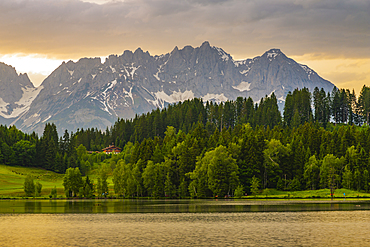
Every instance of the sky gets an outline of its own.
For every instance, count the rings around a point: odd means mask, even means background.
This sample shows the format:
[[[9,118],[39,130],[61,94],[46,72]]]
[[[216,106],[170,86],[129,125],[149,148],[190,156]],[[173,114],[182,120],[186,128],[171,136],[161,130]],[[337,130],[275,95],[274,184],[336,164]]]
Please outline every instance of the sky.
[[[325,79],[330,81],[340,88],[354,89],[357,96],[364,84],[370,87],[370,1],[365,0],[188,0],[0,0],[0,61],[13,66],[19,72],[28,74],[35,86],[39,86],[43,79],[64,61],[71,60],[75,61],[83,57],[106,57],[112,54],[122,54],[124,50],[135,50],[139,47],[153,55],[169,53],[176,46],[181,48],[187,45],[198,47],[205,41],[209,41],[211,45],[221,47],[236,60],[259,56],[271,48],[278,48],[288,56],[300,63],[307,65]]]

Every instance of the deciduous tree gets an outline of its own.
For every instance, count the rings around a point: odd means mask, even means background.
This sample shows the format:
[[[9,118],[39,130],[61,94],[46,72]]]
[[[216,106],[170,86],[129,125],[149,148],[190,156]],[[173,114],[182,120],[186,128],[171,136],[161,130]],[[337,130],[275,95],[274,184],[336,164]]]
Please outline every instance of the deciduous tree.
[[[33,178],[31,175],[27,175],[25,179],[24,186],[24,190],[26,194],[26,196],[33,196],[35,192],[35,186]]]
[[[67,169],[63,179],[63,185],[65,189],[65,193],[67,197],[73,197],[77,196],[79,192],[81,187],[83,186],[83,182],[81,173],[78,167],[74,168],[73,169],[72,167]]]

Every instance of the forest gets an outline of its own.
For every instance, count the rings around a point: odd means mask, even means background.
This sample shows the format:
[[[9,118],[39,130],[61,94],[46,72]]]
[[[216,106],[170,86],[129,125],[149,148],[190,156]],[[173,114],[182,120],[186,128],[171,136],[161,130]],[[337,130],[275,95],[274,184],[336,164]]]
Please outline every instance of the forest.
[[[46,123],[41,138],[35,133],[27,134],[20,131],[14,126],[0,126],[0,163],[13,166],[37,167],[65,174],[64,184],[66,196],[91,195],[95,191],[99,194],[108,193],[107,177],[113,176],[114,192],[117,196],[132,197],[167,197],[176,198],[193,197],[197,198],[230,196],[254,193],[256,189],[275,188],[279,190],[313,190],[321,188],[344,188],[368,192],[370,188],[370,145],[370,129],[368,125],[370,112],[370,88],[364,85],[358,98],[350,90],[334,88],[330,94],[317,88],[312,93],[306,88],[289,92],[286,98],[283,113],[279,111],[277,100],[274,93],[263,98],[257,103],[250,98],[239,98],[218,104],[195,99],[177,103],[130,119],[118,119],[114,125],[104,131],[96,129],[82,129],[70,133],[66,131],[59,138],[56,126],[52,123]],[[120,154],[105,154],[100,151],[112,143],[123,149]],[[91,173],[97,174],[97,180],[95,188],[89,177]]]

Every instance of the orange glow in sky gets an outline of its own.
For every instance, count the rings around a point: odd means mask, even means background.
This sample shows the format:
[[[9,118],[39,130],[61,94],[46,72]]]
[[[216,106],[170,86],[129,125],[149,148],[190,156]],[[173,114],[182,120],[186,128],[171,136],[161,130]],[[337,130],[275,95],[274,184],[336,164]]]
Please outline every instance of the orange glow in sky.
[[[370,14],[370,1],[354,0],[329,0],[325,1],[309,0],[261,0],[257,1],[229,0],[175,1],[169,0],[20,0],[1,0],[0,5],[0,61],[13,66],[18,72],[27,73],[34,84],[38,87],[44,78],[60,65],[62,61],[75,60],[84,57],[105,57],[111,54],[122,54],[124,50],[134,50],[139,47],[153,55],[160,55],[171,51],[177,45],[180,49],[186,45],[197,47],[207,40],[214,46],[221,47],[236,60],[259,56],[271,48],[278,48],[289,57],[300,63],[307,65],[325,79],[330,81],[340,88],[355,89],[357,96],[363,85],[370,85]]]

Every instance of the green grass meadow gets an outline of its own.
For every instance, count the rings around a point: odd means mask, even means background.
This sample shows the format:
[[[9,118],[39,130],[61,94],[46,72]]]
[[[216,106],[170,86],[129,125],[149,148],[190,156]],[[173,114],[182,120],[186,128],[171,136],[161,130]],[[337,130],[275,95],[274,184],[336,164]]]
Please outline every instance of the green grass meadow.
[[[0,197],[20,197],[25,196],[23,186],[25,179],[28,174],[32,175],[34,178],[34,182],[39,182],[42,184],[42,188],[41,197],[49,195],[52,188],[56,185],[59,195],[64,193],[62,182],[63,182],[63,174],[58,174],[53,172],[38,168],[31,168],[11,166],[0,165]]]
[[[39,181],[42,185],[42,191],[40,197],[48,198],[52,188],[56,186],[57,190],[58,197],[64,197],[63,178],[64,174],[60,174],[50,171],[39,168],[32,168],[12,166],[0,165],[0,199],[2,198],[25,197],[24,186],[24,182],[27,175],[32,175],[35,183]],[[109,176],[107,180],[109,187],[109,192],[112,196],[114,194],[112,176]],[[95,182],[97,181],[97,176],[93,170],[88,174],[90,178]]]
[[[309,190],[301,191],[279,191],[275,189],[265,189],[267,190],[260,191],[260,193],[256,195],[251,195],[242,198],[258,198],[262,199],[265,198],[288,199],[292,199],[296,198],[303,199],[328,198],[331,198],[330,193],[330,189]],[[370,194],[368,193],[361,192],[345,189],[344,188],[335,190],[334,194],[334,198],[370,198]]]
[[[29,174],[34,177],[34,182],[40,182],[42,185],[42,190],[40,198],[48,198],[52,188],[56,185],[58,197],[64,197],[63,174],[59,174],[39,168],[32,168],[12,166],[0,165],[0,198],[20,198],[25,197],[23,186],[26,176]],[[260,194],[244,196],[241,198],[248,199],[305,199],[326,198],[330,198],[330,190],[328,189],[297,191],[279,191],[275,189],[266,189],[260,191]],[[334,198],[370,198],[370,194],[368,193],[361,192],[344,189],[337,189],[334,194]],[[109,194],[114,195],[112,176],[109,176],[107,181],[109,185]],[[96,182],[97,181],[97,177],[94,171],[90,171],[89,178]]]

